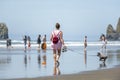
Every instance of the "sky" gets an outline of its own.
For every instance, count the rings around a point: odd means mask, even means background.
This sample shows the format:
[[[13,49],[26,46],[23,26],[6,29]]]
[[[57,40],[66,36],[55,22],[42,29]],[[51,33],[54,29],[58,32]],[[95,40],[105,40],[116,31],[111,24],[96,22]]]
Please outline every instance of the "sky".
[[[83,40],[84,36],[87,35],[89,40],[91,38],[99,39],[99,37],[102,33],[106,34],[106,29],[109,24],[113,25],[114,29],[116,29],[116,27],[118,20],[120,16],[120,0],[0,0],[0,23],[2,23],[2,22],[6,24],[9,30],[9,37],[11,38],[18,39],[22,39],[23,34],[24,35],[28,35],[35,39],[40,33],[42,35],[47,34],[47,39],[49,39],[51,32],[51,31],[55,29],[55,25],[57,22],[60,23],[61,27],[62,32],[63,31],[65,41],[66,40]]]

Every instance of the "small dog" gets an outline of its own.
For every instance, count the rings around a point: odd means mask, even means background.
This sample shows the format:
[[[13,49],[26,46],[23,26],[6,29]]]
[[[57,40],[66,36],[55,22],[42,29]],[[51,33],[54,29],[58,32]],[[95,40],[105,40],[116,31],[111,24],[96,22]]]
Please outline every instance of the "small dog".
[[[99,60],[104,62],[104,64],[107,58],[107,56],[105,56],[99,52],[98,53],[97,55],[100,59]]]

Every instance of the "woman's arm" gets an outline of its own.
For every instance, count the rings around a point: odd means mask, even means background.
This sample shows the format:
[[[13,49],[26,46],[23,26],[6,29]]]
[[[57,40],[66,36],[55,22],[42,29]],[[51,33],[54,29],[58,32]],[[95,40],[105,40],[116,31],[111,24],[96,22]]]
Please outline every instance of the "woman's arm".
[[[52,41],[53,36],[51,32],[50,41]]]
[[[61,30],[60,36],[60,40],[64,46],[64,44],[63,33]]]

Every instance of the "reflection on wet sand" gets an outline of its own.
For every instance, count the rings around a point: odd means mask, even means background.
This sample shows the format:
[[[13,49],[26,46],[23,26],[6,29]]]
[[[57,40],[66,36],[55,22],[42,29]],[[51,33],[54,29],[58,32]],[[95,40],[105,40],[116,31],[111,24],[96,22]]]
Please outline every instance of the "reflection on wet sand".
[[[87,66],[87,50],[85,48],[84,53],[84,61],[86,68]]]
[[[40,68],[41,62],[41,56],[42,55],[38,54],[38,64]]]
[[[27,55],[25,53],[24,60],[25,68],[27,68]]]
[[[45,53],[42,57],[42,64],[45,68],[46,66],[46,55]]]
[[[36,50],[38,51],[38,56],[37,61],[38,59],[38,65],[40,69],[41,65],[41,58],[40,49]]]
[[[25,53],[24,56],[24,60],[25,68],[27,68],[28,60],[30,63],[31,58],[30,54],[27,54],[27,49],[25,49],[24,52]],[[30,52],[29,50],[28,53]]]
[[[117,61],[119,61],[120,63],[120,51],[117,55]]]
[[[25,68],[27,68],[27,53],[26,55],[27,51],[28,50],[24,49],[25,56],[24,54],[24,60]]]
[[[46,59],[47,59],[46,54],[46,49],[42,49],[42,64],[45,68],[46,66],[46,62],[47,64]]]
[[[11,63],[11,57],[8,55],[0,55],[0,64],[7,64]]]
[[[100,70],[102,68],[106,68],[106,66],[107,68],[106,63],[101,63],[99,64]]]
[[[117,59],[118,65],[120,61],[120,50],[119,49],[117,50],[108,50],[107,52],[108,58],[107,62],[110,64],[115,62]]]
[[[60,62],[56,62],[58,63],[54,64],[54,70],[53,68],[54,72],[53,70],[53,75],[60,75],[61,73],[59,68],[60,64]]]

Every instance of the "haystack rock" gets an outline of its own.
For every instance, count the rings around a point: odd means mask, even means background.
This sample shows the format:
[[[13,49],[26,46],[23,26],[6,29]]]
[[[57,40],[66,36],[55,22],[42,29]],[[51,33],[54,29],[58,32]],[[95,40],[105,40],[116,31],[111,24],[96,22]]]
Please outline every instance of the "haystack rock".
[[[119,18],[116,31],[118,33],[120,33],[120,18]]]
[[[107,30],[107,34],[115,33],[115,31],[112,25],[110,24],[109,23]]]
[[[115,30],[111,24],[108,25],[106,33],[106,38],[109,40],[120,40],[120,18],[119,18],[116,30]]]
[[[8,29],[5,23],[0,23],[0,40],[7,39],[8,37]]]

